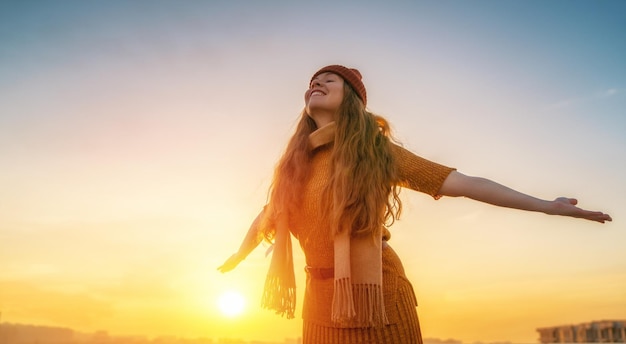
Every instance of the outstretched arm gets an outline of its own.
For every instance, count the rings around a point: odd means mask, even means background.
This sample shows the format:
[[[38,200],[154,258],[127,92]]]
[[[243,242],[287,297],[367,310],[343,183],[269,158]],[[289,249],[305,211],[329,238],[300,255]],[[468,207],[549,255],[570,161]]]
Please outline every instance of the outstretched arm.
[[[229,257],[221,266],[217,268],[221,273],[227,272],[233,269],[244,259],[260,244],[263,239],[263,236],[260,230],[260,224],[263,214],[262,210],[257,216],[251,225],[238,251],[234,254]]]
[[[599,211],[589,211],[576,207],[577,200],[572,198],[560,197],[552,201],[545,200],[527,195],[485,178],[467,176],[456,171],[452,171],[444,182],[439,191],[440,195],[453,197],[464,196],[479,201],[498,206],[530,211],[541,212],[551,215],[559,215],[585,219],[602,223],[606,221],[613,221],[609,215]]]

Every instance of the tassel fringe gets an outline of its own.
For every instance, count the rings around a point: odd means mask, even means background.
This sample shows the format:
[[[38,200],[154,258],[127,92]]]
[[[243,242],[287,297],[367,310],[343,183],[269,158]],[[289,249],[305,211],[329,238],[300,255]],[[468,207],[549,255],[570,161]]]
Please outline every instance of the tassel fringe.
[[[331,321],[339,326],[348,325],[354,318],[356,314],[353,299],[353,292],[350,280],[350,278],[340,278],[334,280],[334,292],[332,304],[332,314]]]
[[[268,275],[266,279],[261,305],[264,309],[275,310],[276,314],[280,315],[289,319],[293,319],[294,317],[296,301],[296,292],[295,287],[287,287],[278,276],[270,276]]]
[[[354,298],[357,316],[355,320],[358,326],[379,326],[389,323],[385,312],[383,292],[381,285],[371,284],[355,284],[353,287]]]
[[[371,284],[357,284],[351,285],[349,277],[335,280],[335,285],[332,309],[332,321],[336,327],[378,327],[389,323],[385,310],[383,293],[381,285]]]

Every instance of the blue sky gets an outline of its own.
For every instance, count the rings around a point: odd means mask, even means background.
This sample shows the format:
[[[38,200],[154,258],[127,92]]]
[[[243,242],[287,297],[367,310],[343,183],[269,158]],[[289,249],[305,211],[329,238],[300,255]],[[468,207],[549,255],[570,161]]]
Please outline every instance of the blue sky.
[[[211,1],[3,2],[0,6],[0,257],[0,309],[9,321],[54,324],[85,329],[110,328],[112,333],[237,334],[237,325],[245,324],[258,339],[276,337],[262,325],[281,323],[293,338],[299,333],[299,322],[281,322],[256,307],[267,263],[260,248],[230,275],[219,275],[213,270],[236,249],[250,221],[264,203],[273,168],[303,107],[303,95],[311,74],[324,65],[338,63],[358,68],[364,76],[370,110],[388,118],[403,144],[421,156],[456,167],[466,174],[484,176],[542,198],[578,197],[583,207],[608,211],[616,221],[606,225],[498,209],[460,199],[433,200],[404,191],[405,215],[393,228],[393,242],[416,289],[425,337],[458,338],[465,342],[501,340],[534,341],[536,327],[626,316],[626,255],[623,251],[626,181],[626,1],[594,1],[473,1],[295,2]],[[228,324],[213,311],[211,295],[236,287],[250,300],[247,317]],[[91,316],[72,316],[59,309],[57,301],[70,299]],[[154,308],[176,314],[181,321],[173,323]]]

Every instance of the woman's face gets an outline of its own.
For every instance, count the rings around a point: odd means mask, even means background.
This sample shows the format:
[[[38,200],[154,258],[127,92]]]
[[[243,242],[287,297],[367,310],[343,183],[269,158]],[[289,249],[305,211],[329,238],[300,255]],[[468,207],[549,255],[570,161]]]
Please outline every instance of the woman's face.
[[[326,72],[315,77],[312,81],[309,88],[305,93],[305,101],[307,114],[312,117],[317,113],[330,113],[334,115],[339,108],[343,100],[344,94],[344,81],[341,77],[334,73]]]

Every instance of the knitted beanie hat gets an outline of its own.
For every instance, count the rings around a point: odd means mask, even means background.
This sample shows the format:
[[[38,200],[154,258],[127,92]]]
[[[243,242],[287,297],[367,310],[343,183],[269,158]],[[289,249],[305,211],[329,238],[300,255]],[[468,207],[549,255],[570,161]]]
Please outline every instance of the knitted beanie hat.
[[[354,90],[366,106],[367,102],[367,96],[365,87],[363,83],[361,73],[357,69],[349,68],[339,65],[330,65],[320,69],[312,76],[311,81],[312,82],[314,78],[320,74],[327,72],[335,73],[343,78]]]

